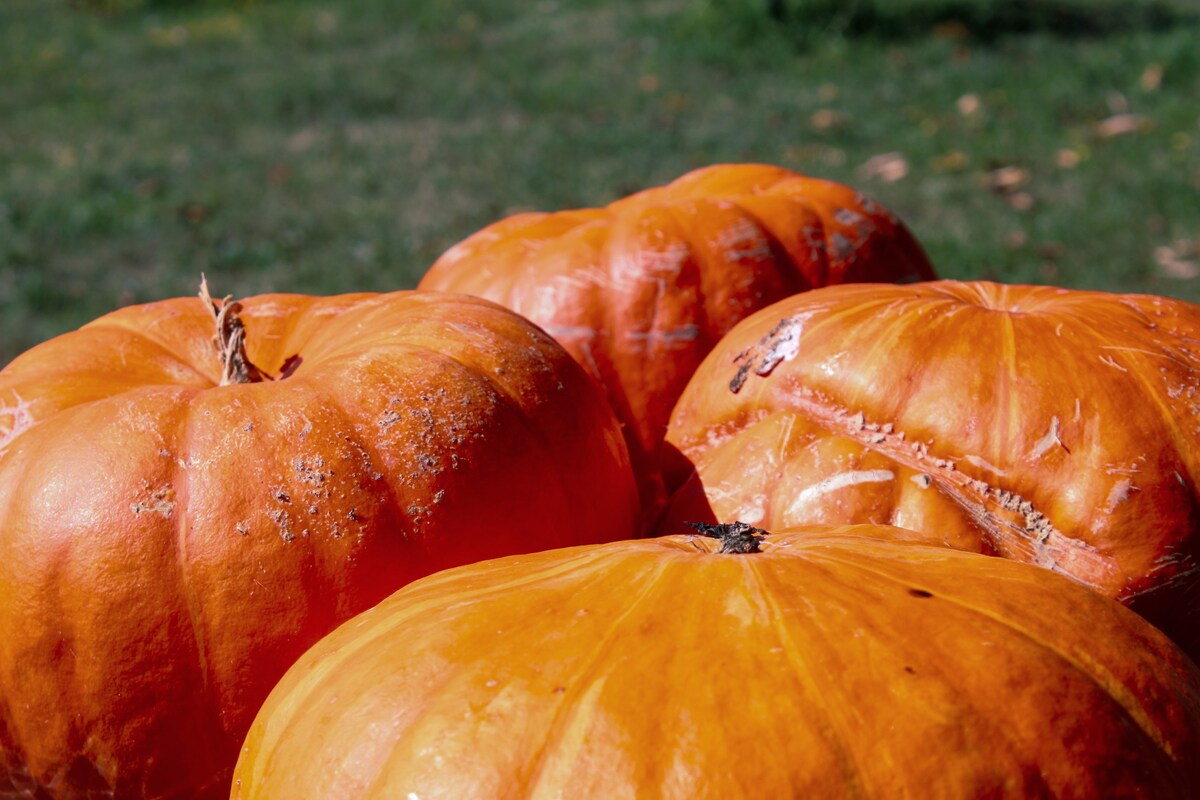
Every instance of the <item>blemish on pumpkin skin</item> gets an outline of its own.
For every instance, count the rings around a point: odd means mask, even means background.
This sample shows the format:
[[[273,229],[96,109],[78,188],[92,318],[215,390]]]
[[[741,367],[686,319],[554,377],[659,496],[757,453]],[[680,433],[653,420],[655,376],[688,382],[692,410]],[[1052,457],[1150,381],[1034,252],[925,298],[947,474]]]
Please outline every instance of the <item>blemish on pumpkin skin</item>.
[[[149,498],[133,503],[130,507],[134,514],[138,516],[144,513],[156,513],[167,519],[171,518],[175,505],[173,489],[167,485],[150,492]]]
[[[32,402],[24,400],[17,392],[13,390],[13,405],[0,407],[0,420],[7,418],[7,427],[0,431],[0,454],[6,449],[16,437],[33,426],[35,421],[30,411],[32,407]]]
[[[811,311],[783,319],[756,344],[734,357],[733,362],[737,367],[735,374],[729,385],[730,392],[737,394],[742,389],[751,372],[762,377],[768,377],[778,365],[795,357],[799,351],[804,322],[817,312]]]

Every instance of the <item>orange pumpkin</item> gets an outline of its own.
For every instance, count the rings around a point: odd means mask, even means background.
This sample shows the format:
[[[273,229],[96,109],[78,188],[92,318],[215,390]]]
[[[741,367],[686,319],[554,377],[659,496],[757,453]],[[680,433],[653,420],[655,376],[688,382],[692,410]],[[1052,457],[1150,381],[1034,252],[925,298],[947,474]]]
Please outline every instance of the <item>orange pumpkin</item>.
[[[766,165],[718,165],[689,173],[669,185],[644,191],[599,209],[520,214],[490,225],[449,250],[429,270],[418,288],[478,294],[516,310],[550,332],[604,386],[625,430],[648,521],[660,510],[664,495],[658,468],[659,449],[672,406],[706,353],[741,319],[783,297],[819,286],[862,281],[898,281],[933,278],[933,269],[907,229],[884,208],[849,187]]]
[[[696,535],[637,540],[499,559],[444,572],[415,582],[334,632],[302,657],[272,692],[250,730],[235,772],[233,798],[570,798],[1119,797],[1190,798],[1200,795],[1200,670],[1151,626],[1113,601],[1048,571],[1015,562],[903,541],[911,532],[871,525],[758,534],[726,529],[721,543]]]
[[[1143,611],[1194,653],[1200,652],[1200,585],[1197,581],[1200,514],[1200,352],[1200,307],[1164,298],[985,283],[940,282],[911,286],[844,286],[787,299],[747,320],[713,351],[680,399],[667,438],[684,456],[671,475],[679,490],[663,520],[663,531],[678,531],[682,520],[739,519],[773,528],[809,523],[877,522],[942,532],[963,547],[1038,564],[1072,577]]]
[[[195,297],[123,309],[20,355],[0,376],[0,796],[46,791],[55,796],[216,797],[225,795],[238,747],[261,701],[292,661],[324,634],[405,583],[438,569],[493,556],[616,538],[634,525],[638,499],[619,427],[600,390],[550,337],[508,310],[474,298],[414,292],[322,298],[280,294],[244,299],[238,316],[218,303],[229,385],[222,385],[222,363],[213,347],[214,317]]]

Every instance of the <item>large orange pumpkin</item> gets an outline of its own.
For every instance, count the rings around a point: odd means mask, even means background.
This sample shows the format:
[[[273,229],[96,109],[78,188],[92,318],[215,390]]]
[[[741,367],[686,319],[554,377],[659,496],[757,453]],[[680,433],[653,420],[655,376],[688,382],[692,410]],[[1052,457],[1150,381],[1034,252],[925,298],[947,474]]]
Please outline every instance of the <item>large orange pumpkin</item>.
[[[623,426],[640,484],[647,520],[660,509],[664,494],[658,470],[659,448],[673,404],[708,350],[741,319],[783,297],[819,286],[864,281],[900,281],[933,278],[933,271],[922,250],[903,225],[884,208],[849,187],[766,165],[718,165],[689,173],[666,186],[643,191],[599,209],[517,214],[479,231],[445,253],[426,274],[418,287],[480,295],[512,308],[548,330],[605,388]]]
[[[985,283],[940,282],[910,286],[844,286],[787,299],[747,320],[713,351],[681,398],[667,438],[686,458],[671,480],[685,483],[664,518],[663,531],[677,531],[681,520],[741,519],[773,528],[805,523],[876,522],[944,532],[962,546],[1041,565],[1070,576],[1146,613],[1194,653],[1200,652],[1200,535],[1200,351],[1200,307],[1164,298]]]
[[[698,535],[645,539],[506,558],[451,570],[414,583],[334,632],[302,657],[272,692],[249,733],[235,772],[234,799],[347,800],[362,798],[869,798],[1194,797],[1200,795],[1200,670],[1151,626],[1113,601],[1048,571],[1014,562],[901,540],[912,532],[869,526],[779,532],[756,544],[754,531],[727,530],[721,544]]]
[[[324,634],[410,580],[445,567],[500,555],[616,538],[635,524],[638,500],[620,429],[599,388],[552,339],[516,315],[484,300],[411,292],[324,298],[271,294],[242,301],[240,317],[221,310],[229,385],[213,345],[214,317],[199,299],[179,299],[120,310],[19,356],[0,377],[0,797],[41,790],[55,796],[182,797],[225,795],[239,745],[261,701],[292,661]],[[261,371],[277,379],[245,383]]]

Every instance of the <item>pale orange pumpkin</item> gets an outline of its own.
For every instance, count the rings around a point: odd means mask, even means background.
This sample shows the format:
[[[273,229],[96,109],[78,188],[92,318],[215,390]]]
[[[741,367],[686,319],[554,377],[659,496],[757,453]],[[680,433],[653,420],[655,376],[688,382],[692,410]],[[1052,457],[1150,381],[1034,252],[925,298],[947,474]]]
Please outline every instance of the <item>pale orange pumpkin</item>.
[[[193,297],[120,310],[19,356],[0,376],[0,796],[224,797],[239,745],[261,701],[292,661],[325,633],[409,581],[438,569],[489,557],[625,536],[636,520],[637,497],[621,432],[600,390],[551,338],[512,312],[475,298],[414,292],[330,297],[267,295],[243,300],[239,319],[219,303],[225,368],[213,345],[214,321],[208,305]]]
[[[913,532],[872,526],[788,530],[760,538],[752,531],[725,530],[722,542],[694,535],[637,540],[499,559],[451,570],[417,581],[335,631],[302,657],[274,689],[251,728],[236,769],[232,797],[241,800],[354,800],[373,798],[840,798],[1196,797],[1200,792],[1200,670],[1148,624],[1110,599],[1044,569],[910,541]]]
[[[671,476],[678,490],[661,530],[679,532],[682,520],[744,520],[771,528],[812,523],[876,522],[938,531],[963,547],[1035,563],[1074,578],[1147,614],[1194,654],[1200,653],[1200,350],[1200,306],[1159,297],[950,281],[904,286],[837,286],[786,299],[740,324],[710,355],[684,393],[672,417],[668,440],[682,455]]]
[[[885,208],[850,187],[762,164],[725,165],[696,170],[665,186],[643,191],[599,209],[519,214],[490,225],[451,248],[427,271],[418,288],[461,292],[489,298],[521,313],[551,333],[605,388],[626,433],[648,521],[659,512],[664,496],[659,470],[659,449],[674,402],[705,355],[739,320],[781,298],[816,287],[851,282],[931,279],[935,275],[924,253],[903,224]]]

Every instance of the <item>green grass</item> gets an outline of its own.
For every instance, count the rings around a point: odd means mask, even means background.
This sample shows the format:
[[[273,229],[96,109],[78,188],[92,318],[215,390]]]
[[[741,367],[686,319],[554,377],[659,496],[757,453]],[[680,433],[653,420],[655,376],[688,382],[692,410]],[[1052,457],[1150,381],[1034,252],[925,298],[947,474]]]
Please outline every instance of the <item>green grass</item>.
[[[1021,25],[986,13],[959,25],[923,11],[954,8],[948,0],[905,0],[846,3],[855,14],[823,15],[817,1],[789,3],[783,24],[769,19],[766,2],[742,0],[655,0],[630,5],[587,0],[363,0],[347,5],[298,0],[174,3],[134,0],[89,3],[104,13],[56,0],[6,0],[0,10],[0,361],[123,304],[193,293],[203,270],[217,293],[335,292],[410,288],[439,252],[478,228],[516,210],[598,205],[707,163],[760,160],[854,184],[881,199],[910,224],[943,275],[1158,293],[1200,301],[1200,279],[1174,277],[1158,262],[1200,263],[1200,28],[1185,14],[1098,27],[1089,36],[1070,36],[1048,24]],[[862,171],[863,164],[883,153],[898,153],[907,169],[898,180]],[[1099,124],[1121,112],[1141,119],[1132,132],[1105,137]],[[1021,184],[1003,192],[988,187],[989,176],[1006,166]],[[1078,163],[1060,165],[1065,149]]]

